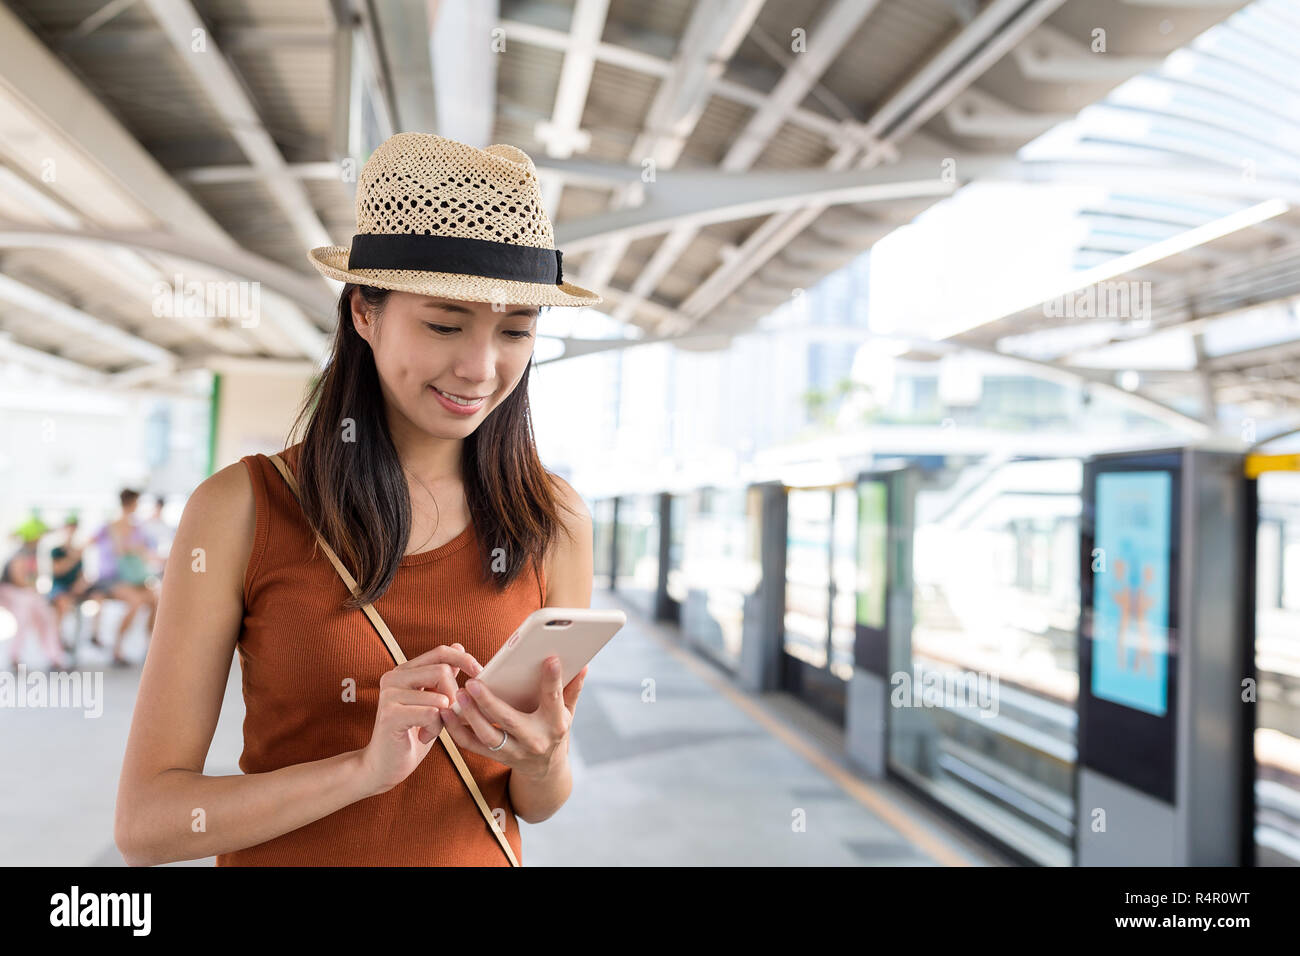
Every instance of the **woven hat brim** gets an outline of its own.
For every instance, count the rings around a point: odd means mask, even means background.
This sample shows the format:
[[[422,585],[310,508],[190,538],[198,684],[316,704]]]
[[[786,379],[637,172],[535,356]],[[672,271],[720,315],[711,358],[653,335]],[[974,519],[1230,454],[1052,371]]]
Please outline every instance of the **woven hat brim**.
[[[595,292],[567,282],[559,284],[535,283],[459,274],[406,270],[364,269],[348,270],[349,248],[333,246],[311,249],[308,255],[313,265],[322,275],[347,283],[357,283],[391,290],[471,301],[546,306],[591,306],[602,302],[603,298]]]

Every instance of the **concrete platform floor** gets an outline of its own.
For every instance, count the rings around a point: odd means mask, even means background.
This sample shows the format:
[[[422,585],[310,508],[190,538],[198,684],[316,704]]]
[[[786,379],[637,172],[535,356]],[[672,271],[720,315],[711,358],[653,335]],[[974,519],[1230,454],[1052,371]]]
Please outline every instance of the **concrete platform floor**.
[[[739,691],[720,670],[675,643],[671,629],[651,623],[608,592],[597,590],[592,605],[624,608],[629,624],[597,658],[577,706],[571,755],[575,790],[567,804],[552,818],[538,825],[521,824],[526,866],[602,865],[905,866],[1008,865],[891,782],[865,779],[844,762],[839,730],[786,693],[752,695]],[[80,666],[103,674],[103,716],[89,719],[78,709],[0,707],[0,755],[5,783],[0,789],[0,865],[124,865],[111,837],[116,788],[140,670],[107,668],[107,651],[83,646]],[[214,775],[238,773],[243,707],[236,660],[205,770]],[[137,662],[145,652],[143,624],[137,621],[124,650]],[[791,826],[796,808],[805,811],[806,829],[799,833]],[[643,680],[655,681],[655,701],[643,702]],[[42,663],[36,646],[28,642],[28,667]],[[210,858],[169,865],[213,865]]]

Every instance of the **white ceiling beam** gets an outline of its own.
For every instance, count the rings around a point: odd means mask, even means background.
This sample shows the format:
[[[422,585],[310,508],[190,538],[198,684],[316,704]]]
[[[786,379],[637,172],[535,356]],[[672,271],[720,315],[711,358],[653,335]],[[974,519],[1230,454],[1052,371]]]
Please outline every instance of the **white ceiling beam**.
[[[68,380],[92,386],[103,386],[109,377],[101,370],[15,342],[11,332],[0,330],[0,358],[39,371],[51,373]]]
[[[379,29],[371,0],[339,0],[340,3],[350,5],[360,28],[360,45],[365,52],[357,65],[369,92],[381,140],[389,137],[399,131],[398,103],[379,33]]]
[[[498,58],[491,47],[492,29],[497,23],[499,12],[497,0],[441,0],[436,4],[430,4],[434,18],[426,45],[430,52],[433,89],[436,105],[436,126],[426,127],[448,137],[481,148],[489,146],[497,111],[497,88]]]
[[[673,168],[704,111],[712,92],[711,84],[719,79],[761,10],[765,0],[723,0],[719,3],[695,5],[671,69],[659,86],[640,133],[628,153],[629,162],[639,166],[647,160],[652,161],[656,170]],[[584,265],[584,279],[598,288],[606,288],[627,248],[626,240],[613,239],[596,251]],[[632,183],[616,190],[611,200],[611,208],[618,209],[644,200],[640,183]]]
[[[1030,113],[1015,109],[976,87],[969,87],[941,111],[949,130],[957,137],[1010,139],[1020,142],[1028,142],[1057,125],[1075,119],[1075,114]]]
[[[569,30],[571,40],[563,55],[563,63],[550,119],[537,124],[534,129],[535,138],[544,145],[548,155],[563,159],[578,153],[585,153],[590,147],[591,134],[581,128],[581,119],[588,97],[596,59],[594,51],[603,34],[610,0],[578,0],[572,14]],[[541,198],[543,207],[553,219],[558,213],[564,182],[554,177],[543,176],[541,180]]]
[[[743,172],[751,167],[786,120],[787,115],[808,96],[824,72],[831,66],[864,21],[878,4],[878,0],[839,0],[811,27],[807,40],[807,52],[798,54],[792,65],[784,74],[762,108],[752,116],[722,160],[721,168],[734,172]]]
[[[866,135],[884,142],[870,148],[854,163],[857,147],[841,146],[827,163],[827,170],[841,170],[852,164],[860,169],[875,167],[911,133],[957,96],[1062,4],[1063,0],[994,0],[921,68],[871,116],[865,126]],[[706,315],[821,214],[825,207],[815,204],[809,208],[768,218],[742,245],[741,254],[716,268],[678,308],[697,319]]]
[[[202,166],[172,171],[175,178],[181,181],[197,185],[227,184],[260,181],[265,176],[257,167],[250,165],[226,165],[222,166]],[[302,180],[330,181],[343,181],[343,174],[339,164],[329,161],[293,163],[286,164],[286,170],[292,175]]]
[[[808,31],[806,52],[798,55],[798,67],[786,71],[763,107],[752,116],[743,131],[739,133],[720,164],[721,168],[730,172],[744,172],[750,168],[793,109],[801,103],[877,5],[878,0],[837,0]],[[648,297],[698,234],[698,229],[689,225],[677,225],[665,237],[635,281],[632,290],[637,296]],[[630,313],[625,309],[617,309],[613,317],[625,320]],[[692,309],[682,308],[689,315]]]
[[[1185,254],[1196,247],[1246,229],[1285,210],[1285,204],[1272,200],[1237,212],[1151,244],[1087,270],[1063,276],[1034,276],[1008,294],[1004,302],[974,313],[968,312],[937,337],[944,338],[963,335],[1025,312],[1042,315],[1042,305],[1104,281],[1122,281],[1127,274],[1149,264]],[[1167,299],[1169,289],[1161,285],[1162,303]],[[1151,334],[1160,330],[1152,322]]]
[[[368,6],[373,14],[377,40],[382,49],[387,76],[392,85],[396,122],[401,130],[431,131],[443,129],[434,82],[435,65],[432,61],[433,16],[444,17],[448,7],[454,7],[465,0],[429,3],[406,0],[369,0]],[[464,94],[467,98],[477,97],[484,91],[480,82],[468,82],[477,78],[469,71],[482,72],[481,62],[491,58],[480,53],[473,63],[465,61]]]
[[[42,291],[7,275],[0,275],[0,299],[26,310],[31,320],[53,321],[85,337],[112,347],[147,362],[174,362],[176,357],[169,351],[148,341],[109,324]]]
[[[0,93],[19,99],[31,121],[73,143],[95,143],[93,158],[97,174],[102,171],[108,185],[122,189],[149,218],[205,247],[242,252],[233,239],[183,187],[180,186],[122,125],[6,6],[0,3]],[[314,329],[299,309],[284,303],[270,308],[267,315],[302,349],[314,358],[318,351],[305,349],[310,336],[293,334]]]
[[[1163,421],[1197,439],[1209,438],[1212,430],[1201,420],[1140,391],[1130,391],[1114,383],[1109,374],[1098,370],[1078,370],[1052,362],[1001,353],[995,349],[966,343],[940,342],[917,339],[915,347],[945,351],[943,345],[955,345],[958,349],[996,357],[1038,372],[1042,377],[1067,384],[1085,384],[1090,388],[1104,392],[1110,399],[1137,412]]]
[[[104,384],[108,389],[130,389],[170,379],[179,369],[179,362],[167,362],[161,363],[145,364],[111,374]]]
[[[63,253],[86,275],[98,276],[108,289],[114,287],[140,301],[150,298],[142,289],[151,290],[157,281],[172,282],[173,276],[164,274],[157,265],[130,249],[116,248],[92,251],[83,247],[68,247]],[[84,228],[86,224],[81,217],[8,168],[0,167],[0,192],[57,226],[72,230]],[[180,314],[172,319],[215,348],[240,353],[255,351],[254,345],[234,331],[214,327],[199,318]]]
[[[80,22],[70,35],[75,36],[86,36],[105,24],[133,5],[137,0],[110,0]]]
[[[264,296],[264,304],[275,312],[280,330],[303,354],[314,360],[319,358],[328,343],[325,333],[306,318],[299,307],[330,319],[334,308],[333,296],[307,276],[238,247],[215,247],[190,237],[166,233],[148,233],[109,231],[81,228],[44,227],[0,221],[0,248],[46,248],[63,249],[79,246],[121,247],[147,251],[213,268],[235,278],[259,283],[278,297]]]
[[[610,0],[578,0],[573,12],[569,33],[571,41],[566,49],[550,121],[539,123],[536,129],[536,138],[545,145],[548,155],[563,158],[587,151],[591,136],[579,127],[587,99],[596,58],[594,52],[604,30]]]
[[[155,28],[128,27],[103,30],[88,34],[75,30],[53,36],[49,43],[55,48],[74,55],[115,56],[131,55],[144,56],[157,55],[170,48],[172,42],[165,31]],[[235,27],[214,30],[212,34],[222,49],[229,54],[274,51],[288,48],[329,50],[335,32],[332,26],[278,26],[265,24],[254,27]]]
[[[671,61],[663,57],[611,43],[601,42],[596,45],[593,52],[598,60],[630,70],[664,78],[673,70]],[[498,25],[504,29],[507,46],[512,40],[559,51],[566,51],[572,41],[568,31],[554,27],[506,17],[498,19]]]
[[[644,204],[555,225],[557,243],[562,241],[567,254],[591,251],[616,237],[635,239],[668,231],[696,230],[706,225],[780,211],[802,209],[815,202],[820,210],[838,204],[857,204],[950,195],[966,178],[949,183],[937,176],[929,162],[907,160],[891,166],[874,169],[848,169],[828,173],[820,169],[768,170],[741,175],[711,171],[670,171],[659,178]],[[633,294],[645,295],[634,287]]]
[[[277,375],[300,375],[306,378],[320,371],[320,366],[312,362],[258,358],[244,358],[229,356],[214,356],[195,360],[183,364],[182,368],[202,368],[217,372],[228,373]]]
[[[1273,177],[1244,177],[1239,171],[1216,163],[1182,162],[1140,164],[1132,163],[1033,160],[1002,165],[984,164],[979,177],[988,181],[999,179],[1008,181],[1092,184],[1146,191],[1155,194],[1180,193],[1247,199],[1258,201],[1280,198],[1292,205],[1300,206],[1300,181]],[[970,165],[972,159],[959,160],[959,164]]]
[[[1028,42],[1019,45],[1011,51],[1011,56],[1024,78],[1031,81],[1061,84],[1081,83],[1114,85],[1130,77],[1159,67],[1165,58],[1156,56],[1126,55],[1108,52],[1100,56],[1084,43],[1047,24],[1041,24]]]
[[[595,48],[595,57],[601,62],[661,79],[672,77],[678,68],[676,61],[609,43],[602,42]],[[514,40],[564,52],[571,42],[568,34],[559,29],[503,17],[498,24],[506,30],[507,43]],[[758,110],[765,105],[769,94],[720,75],[707,81],[707,87],[703,92],[706,104],[708,95],[716,95]],[[789,122],[837,142],[850,134],[849,125],[798,106],[786,116]],[[709,5],[697,5],[693,10],[707,12],[712,9]],[[746,14],[743,10],[737,21],[742,22]],[[727,42],[725,36],[719,43]]]
[[[307,249],[314,247],[332,245],[333,241],[318,216],[302,183],[290,173],[282,154],[263,124],[250,98],[205,22],[188,0],[146,0],[153,15],[171,40],[174,49],[204,90],[213,108],[220,114],[230,133],[251,161],[262,173],[270,193]],[[199,37],[206,38],[202,49],[191,48]]]
[[[29,114],[75,143],[94,143],[94,161],[138,203],[139,207],[172,228],[183,228],[193,236],[231,245],[235,242],[191,195],[176,183],[120,123],[5,5],[0,4],[0,87],[26,107]]]

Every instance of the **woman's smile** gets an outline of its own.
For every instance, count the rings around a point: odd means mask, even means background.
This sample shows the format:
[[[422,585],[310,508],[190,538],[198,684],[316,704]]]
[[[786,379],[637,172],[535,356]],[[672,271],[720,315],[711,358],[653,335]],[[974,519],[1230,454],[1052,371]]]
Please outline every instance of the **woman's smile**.
[[[456,414],[463,415],[470,415],[475,413],[484,406],[489,396],[480,396],[471,400],[441,390],[434,386],[427,386],[434,394],[443,407]]]

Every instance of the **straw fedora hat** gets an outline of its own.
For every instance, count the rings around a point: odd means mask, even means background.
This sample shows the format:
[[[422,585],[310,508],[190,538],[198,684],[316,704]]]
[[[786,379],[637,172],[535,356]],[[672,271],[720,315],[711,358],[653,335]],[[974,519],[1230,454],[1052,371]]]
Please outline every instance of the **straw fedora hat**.
[[[356,195],[357,232],[350,247],[318,247],[308,253],[317,271],[336,280],[394,290],[470,301],[547,306],[591,306],[603,301],[599,294],[562,280],[562,252],[554,247],[553,229],[541,205],[540,187],[532,160],[519,148],[501,143],[480,149],[434,134],[400,133],[385,140],[366,162],[359,177]]]

